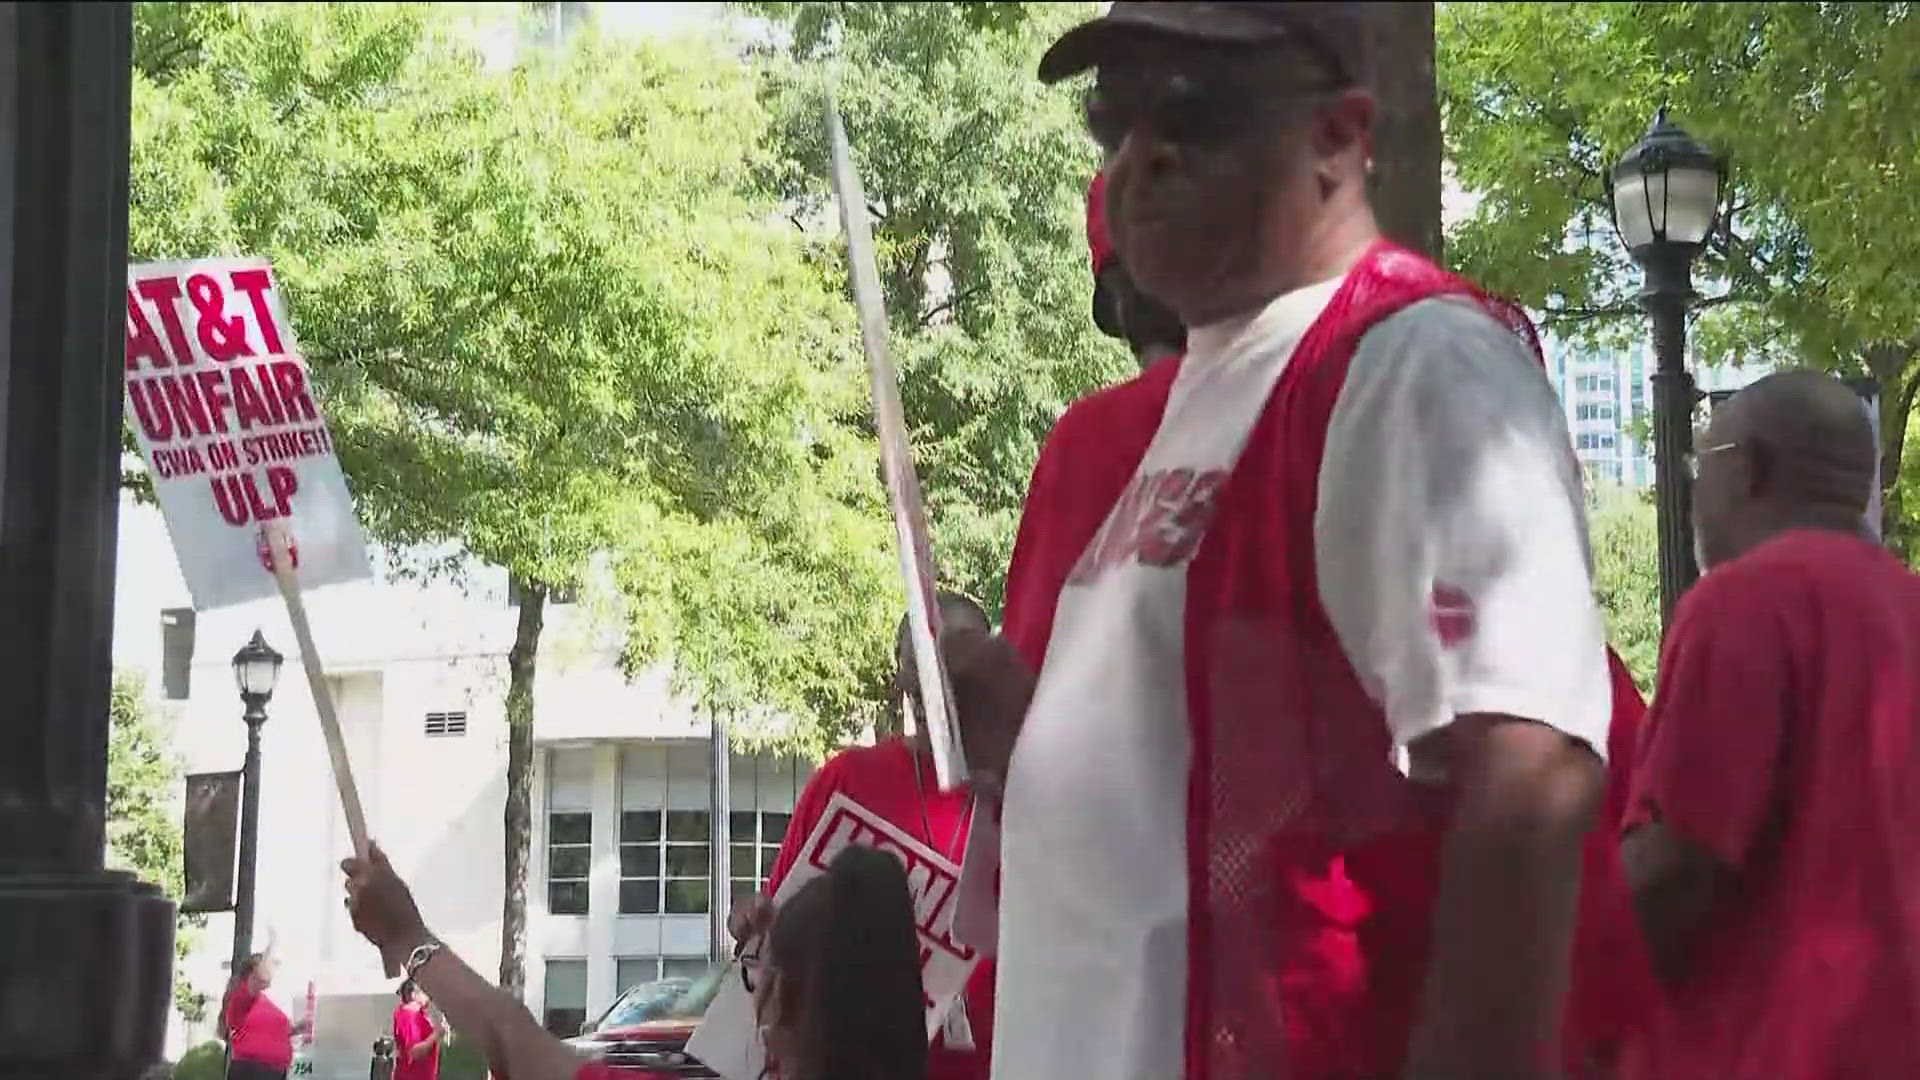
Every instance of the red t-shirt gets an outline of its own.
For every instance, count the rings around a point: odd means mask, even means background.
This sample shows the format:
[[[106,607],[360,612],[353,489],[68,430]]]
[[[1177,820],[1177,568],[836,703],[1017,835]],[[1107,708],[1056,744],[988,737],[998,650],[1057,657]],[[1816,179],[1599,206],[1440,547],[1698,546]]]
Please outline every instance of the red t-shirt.
[[[293,1050],[290,1019],[264,994],[252,993],[243,986],[230,992],[224,1012],[232,1058],[283,1071],[291,1067]]]
[[[412,1047],[431,1038],[435,1029],[426,1010],[402,1004],[395,1009],[393,1016],[393,1029],[396,1046],[394,1080],[437,1080],[440,1054],[440,1045],[436,1044],[423,1056],[416,1060],[410,1054]]]
[[[1733,1080],[1842,1080],[1920,1076],[1920,581],[1884,549],[1839,533],[1804,531],[1783,535],[1705,576],[1682,601],[1665,644],[1658,687],[1641,749],[1628,824],[1656,819],[1710,851],[1735,874],[1701,927],[1685,982],[1670,988],[1667,1010],[1630,1051],[1625,1076]]]
[[[829,759],[816,771],[800,795],[767,886],[767,895],[776,893],[834,792],[839,791],[959,865],[970,820],[970,798],[964,791],[938,792],[930,758],[916,754],[905,740],[896,736],[869,747],[852,747]],[[982,959],[966,987],[966,1011],[975,1046],[973,1050],[948,1049],[940,1039],[929,1050],[928,1080],[984,1080],[990,1073],[994,967],[991,959]],[[916,767],[921,775],[919,785],[915,781]]]

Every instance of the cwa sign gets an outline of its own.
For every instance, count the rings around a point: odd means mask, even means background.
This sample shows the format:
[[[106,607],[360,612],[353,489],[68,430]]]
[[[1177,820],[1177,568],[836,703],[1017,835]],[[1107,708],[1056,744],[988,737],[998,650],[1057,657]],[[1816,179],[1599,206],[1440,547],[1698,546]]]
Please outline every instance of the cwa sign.
[[[278,590],[270,561],[262,557],[267,525],[285,526],[305,589],[370,577],[365,546],[325,420],[317,403],[268,261],[255,258],[221,259],[133,265],[129,268],[125,364],[127,411],[197,610],[206,610],[276,595]]]

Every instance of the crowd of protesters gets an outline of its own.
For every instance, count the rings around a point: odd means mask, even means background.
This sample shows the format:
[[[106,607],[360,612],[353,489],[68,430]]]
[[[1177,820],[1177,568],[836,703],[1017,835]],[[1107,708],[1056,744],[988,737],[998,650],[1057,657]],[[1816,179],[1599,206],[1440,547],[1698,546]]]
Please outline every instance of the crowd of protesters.
[[[1092,71],[1086,118],[1105,160],[1088,198],[1097,323],[1136,351],[1140,374],[1072,405],[1044,443],[1012,554],[1001,630],[964,597],[942,596],[945,656],[973,783],[938,792],[925,739],[897,735],[830,760],[801,795],[789,847],[832,793],[844,793],[957,862],[977,814],[1000,823],[997,950],[954,1005],[959,1018],[928,1039],[906,879],[890,857],[854,847],[777,908],[762,898],[733,913],[773,1074],[785,1080],[1159,1080],[1622,1077],[1810,1080],[1920,1076],[1920,796],[1905,766],[1920,763],[1920,582],[1864,526],[1876,474],[1873,430],[1852,391],[1828,376],[1796,370],[1765,377],[1721,407],[1697,447],[1696,526],[1706,575],[1678,607],[1649,711],[1607,643],[1592,584],[1582,473],[1525,315],[1380,235],[1367,199],[1374,117],[1366,3],[1120,3],[1063,36],[1039,62],[1048,82]],[[601,1077],[430,935],[406,888],[379,852],[343,864],[354,924],[513,1080]]]

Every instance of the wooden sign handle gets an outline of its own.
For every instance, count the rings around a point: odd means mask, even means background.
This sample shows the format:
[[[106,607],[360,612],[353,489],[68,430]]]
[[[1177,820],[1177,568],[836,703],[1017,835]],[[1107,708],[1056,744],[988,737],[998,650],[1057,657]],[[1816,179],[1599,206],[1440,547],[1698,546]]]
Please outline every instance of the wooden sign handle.
[[[315,703],[355,856],[363,861],[370,856],[370,840],[366,820],[330,689],[323,670],[293,564],[285,522],[281,519],[264,524],[275,578],[286,606],[304,671]],[[400,972],[388,964],[386,974],[392,978]]]

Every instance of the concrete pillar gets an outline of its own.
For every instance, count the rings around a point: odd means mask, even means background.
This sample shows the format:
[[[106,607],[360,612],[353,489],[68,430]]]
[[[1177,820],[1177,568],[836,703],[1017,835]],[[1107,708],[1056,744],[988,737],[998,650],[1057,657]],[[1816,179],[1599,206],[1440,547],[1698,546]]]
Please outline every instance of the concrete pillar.
[[[20,3],[0,6],[0,350],[0,611],[0,684],[7,686],[7,707],[0,711],[0,1078],[59,1077],[63,1080],[135,1080],[161,1058],[170,999],[174,908],[155,887],[103,868],[112,622],[121,422],[132,15],[129,3]]]
[[[619,905],[620,868],[619,861],[620,770],[619,744],[601,741],[593,746],[592,800],[593,828],[586,943],[587,981],[586,1009],[589,1020],[611,1004],[617,975],[614,951],[614,931]]]

